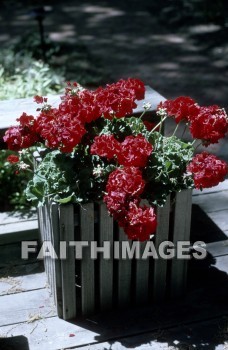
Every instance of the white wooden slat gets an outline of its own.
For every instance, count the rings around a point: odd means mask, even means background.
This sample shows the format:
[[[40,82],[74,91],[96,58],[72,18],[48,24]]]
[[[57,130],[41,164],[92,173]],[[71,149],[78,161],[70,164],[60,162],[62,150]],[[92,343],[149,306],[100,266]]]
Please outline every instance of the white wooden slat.
[[[70,319],[76,317],[76,297],[75,274],[75,253],[73,249],[69,247],[69,241],[74,241],[74,208],[72,203],[67,205],[62,205],[59,207],[60,213],[59,215],[60,219],[59,221],[60,225],[60,240],[66,242],[67,250],[67,259],[61,259],[62,283],[63,307],[63,319]]]
[[[145,242],[138,242],[139,246],[140,246],[139,251],[140,258],[136,259],[136,263],[135,274],[136,272],[135,281],[135,295],[136,303],[139,304],[144,304],[148,302],[149,280],[149,262],[150,262],[149,258],[145,259],[141,258],[143,254],[147,241]]]
[[[89,203],[84,205],[80,209],[80,220],[81,240],[89,243],[89,247],[85,247],[83,251],[83,258],[81,261],[81,279],[82,301],[82,315],[88,315],[93,313],[95,308],[95,271],[94,260],[91,259],[90,242],[94,240],[94,203]]]
[[[99,275],[100,281],[99,285],[100,293],[100,306],[101,310],[106,310],[111,309],[112,305],[113,297],[113,255],[110,256],[110,259],[104,259],[102,254],[99,258]],[[113,217],[109,216],[105,204],[102,202],[99,206],[99,246],[103,246],[104,242],[108,241],[110,245],[110,253],[113,249]]]
[[[46,241],[47,239],[47,228],[46,211],[46,206],[44,205],[39,208],[39,223],[40,231],[42,242]],[[49,284],[49,267],[47,262],[47,258],[45,256],[43,260],[45,269],[47,276],[47,280]]]
[[[128,258],[126,259],[121,259],[121,255],[119,260],[118,258],[118,306],[122,307],[126,306],[130,303],[131,291],[131,282],[132,264],[132,260]],[[122,228],[119,228],[118,236],[120,244],[125,241],[130,243],[129,244],[130,248],[132,244],[132,241],[128,240],[127,237]],[[120,256],[121,254],[121,247],[120,249]]]
[[[59,215],[59,205],[55,203],[52,203],[50,208],[51,214],[52,231],[51,232],[52,236],[51,237],[53,244],[54,249],[59,259],[55,259],[53,263],[54,263],[54,267],[53,271],[54,275],[54,284],[53,288],[54,288],[55,301],[57,309],[57,313],[60,318],[64,317],[63,316],[63,308],[62,287],[61,267],[60,252],[60,236]]]
[[[159,258],[154,260],[153,288],[153,299],[156,303],[156,301],[163,300],[165,296],[167,284],[167,260],[163,259]],[[158,207],[157,212],[157,228],[155,238],[155,246],[156,252],[159,252],[159,245],[164,241],[168,241],[169,231],[170,209],[170,196],[168,196],[165,205],[162,207]]]
[[[191,216],[192,196],[192,190],[184,190],[176,194],[176,198],[174,218],[173,238],[173,242],[176,248],[178,241],[189,241],[190,237]],[[177,259],[176,257],[171,260],[171,271],[170,292],[172,297],[176,297],[181,296],[184,292],[186,287],[187,271],[187,266],[188,260],[182,259]]]
[[[45,233],[46,241],[51,242],[51,235],[50,218],[50,212],[49,203],[50,202],[46,201],[45,208]],[[44,258],[46,262],[47,270],[48,283],[52,292],[53,292],[53,271],[52,267],[53,261],[50,256],[45,256],[45,258]]]

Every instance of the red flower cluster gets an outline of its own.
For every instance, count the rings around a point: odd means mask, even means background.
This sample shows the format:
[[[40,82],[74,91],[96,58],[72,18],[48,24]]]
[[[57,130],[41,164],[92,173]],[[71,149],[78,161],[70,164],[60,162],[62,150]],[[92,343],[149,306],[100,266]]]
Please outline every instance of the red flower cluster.
[[[54,109],[47,105],[40,109],[41,111],[37,119],[32,116],[28,116],[24,113],[19,119],[20,125],[18,126],[9,128],[5,135],[4,140],[8,145],[9,149],[18,151],[23,148],[27,148],[35,144],[36,142],[41,141],[48,147],[52,149],[59,149],[63,152],[71,152],[81,141],[86,132],[85,124],[94,121],[102,116],[110,119],[115,116],[119,118],[131,114],[136,105],[135,100],[144,98],[145,89],[144,84],[140,81],[136,79],[129,79],[127,80],[121,80],[115,84],[108,85],[104,88],[99,88],[94,91],[90,91],[83,89],[76,83],[71,84],[69,83],[61,102],[58,108]],[[40,96],[35,96],[34,99],[38,104],[43,103],[47,104],[47,99]]]
[[[129,239],[137,239],[141,241],[144,241],[149,239],[151,234],[153,234],[156,230],[157,223],[156,216],[154,209],[155,208],[149,207],[151,208],[145,207],[147,206],[140,207],[135,203],[131,202],[129,205],[129,209],[128,210],[126,223],[124,228],[125,232],[128,236]]]
[[[123,229],[130,239],[137,239],[143,241],[149,238],[150,235],[156,231],[156,216],[153,209],[139,206],[140,196],[144,190],[145,184],[140,170],[134,167],[126,167],[124,168],[119,168],[110,174],[108,180],[106,188],[107,193],[103,199],[107,206],[109,212]]]
[[[90,150],[91,154],[98,155],[102,157],[106,157],[109,160],[113,159],[120,151],[120,144],[115,138],[113,135],[101,135],[95,137],[94,142],[91,147]]]
[[[133,136],[127,136],[123,142],[121,143],[116,140],[113,135],[102,135],[95,137],[94,142],[90,148],[91,154],[95,154],[100,156],[105,157],[110,160],[117,156],[118,161],[119,165],[139,167],[145,167],[147,163],[149,157],[153,149],[152,145],[141,135]]]
[[[109,175],[108,182],[107,181],[106,191],[109,193],[115,192],[115,191],[119,192],[124,192],[126,195],[134,197],[139,196],[143,192],[145,184],[145,182],[142,177],[142,174],[140,170],[134,167],[125,167],[123,168],[118,168]]]
[[[7,157],[7,161],[12,164],[18,163],[19,161],[19,157],[15,155],[10,155]]]
[[[148,158],[150,155],[153,149],[152,145],[141,135],[137,135],[139,136],[127,136],[123,142],[122,141],[120,151],[117,156],[118,158],[118,163],[121,165],[127,166],[144,167],[146,166]]]
[[[175,119],[176,123],[178,123],[182,120],[186,120],[187,121],[195,117],[198,113],[199,107],[196,103],[196,101],[189,97],[185,96],[181,96],[173,100],[166,100],[165,102],[161,102],[158,106],[157,109],[166,109],[167,111],[168,116],[176,118]]]
[[[3,138],[4,142],[6,142],[10,150],[18,151],[24,148],[26,148],[30,147],[40,140],[40,138],[36,131],[36,128],[37,124],[35,118],[32,116],[30,116],[25,113],[23,113],[21,117],[16,120],[20,122],[19,126],[12,127],[7,130],[4,137]]]
[[[58,110],[50,110],[45,113],[41,113],[37,120],[38,125],[37,130],[44,141],[45,139],[45,145],[50,148],[58,149],[62,152],[69,153],[73,151],[74,147],[78,145],[86,131],[82,122],[78,118],[70,119],[68,114],[60,114]]]
[[[223,181],[228,172],[228,168],[226,162],[219,159],[215,156],[206,152],[200,153],[202,154],[197,154],[187,168],[187,171],[193,173],[194,184],[196,189],[209,188],[215,186],[219,184],[219,182]]]
[[[194,138],[203,140],[204,144],[207,145],[212,143],[217,143],[219,139],[224,137],[228,130],[228,119],[226,114],[224,110],[219,108],[220,107],[215,105],[208,107],[200,107],[198,114],[190,120],[190,131],[193,137]]]

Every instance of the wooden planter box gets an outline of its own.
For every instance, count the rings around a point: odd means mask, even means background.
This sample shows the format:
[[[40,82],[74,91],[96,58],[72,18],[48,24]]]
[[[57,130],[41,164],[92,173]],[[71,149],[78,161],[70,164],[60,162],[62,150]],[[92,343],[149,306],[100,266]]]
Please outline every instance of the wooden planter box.
[[[92,260],[90,256],[90,249],[83,248],[83,259],[75,260],[75,247],[68,247],[67,252],[67,259],[63,260],[46,257],[44,261],[49,285],[53,294],[59,318],[70,319],[81,315],[85,316],[97,312],[119,307],[162,301],[167,297],[177,297],[184,293],[186,282],[187,260],[178,260],[174,258],[169,260],[148,258],[144,259],[103,259],[103,254],[98,254],[98,259]],[[52,203],[39,208],[39,224],[42,241],[48,240],[52,242],[55,252],[59,257],[59,241],[97,241],[97,246],[103,246],[103,241],[110,241],[112,246],[119,241],[127,241],[127,237],[107,213],[105,205],[91,203],[80,206],[71,204],[65,205],[60,205]],[[163,241],[171,240],[175,244],[179,241],[189,240],[191,213],[191,190],[185,190],[175,195],[175,201],[171,212],[170,198],[168,198],[166,205],[157,211],[158,225],[156,234],[153,240],[156,248]],[[140,249],[144,250],[146,242],[140,243]]]

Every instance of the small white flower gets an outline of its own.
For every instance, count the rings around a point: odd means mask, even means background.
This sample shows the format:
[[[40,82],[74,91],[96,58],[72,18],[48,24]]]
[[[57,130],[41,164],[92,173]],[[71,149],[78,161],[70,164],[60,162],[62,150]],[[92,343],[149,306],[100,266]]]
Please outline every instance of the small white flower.
[[[161,117],[165,117],[167,114],[167,109],[165,108],[159,108],[157,112],[157,116],[158,115]]]
[[[149,110],[151,108],[152,104],[148,102],[149,103],[145,103],[144,102],[143,107],[145,110]]]
[[[18,165],[19,169],[21,170],[25,170],[29,168],[30,168],[30,166],[24,162],[22,160]]]
[[[93,175],[97,177],[101,176],[103,172],[103,170],[101,166],[99,164],[96,169],[95,167],[93,170]]]

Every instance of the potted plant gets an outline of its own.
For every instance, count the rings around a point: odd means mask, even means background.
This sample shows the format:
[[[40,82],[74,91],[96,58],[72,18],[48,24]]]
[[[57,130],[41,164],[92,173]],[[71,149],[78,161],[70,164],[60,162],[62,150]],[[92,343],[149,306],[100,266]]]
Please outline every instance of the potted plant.
[[[103,245],[105,241],[112,242],[111,249],[116,241],[130,240],[134,242],[155,241],[157,245],[170,238],[174,241],[181,239],[189,239],[191,208],[191,188],[200,189],[217,185],[227,175],[227,163],[206,152],[195,154],[194,143],[199,139],[206,147],[224,137],[228,129],[228,120],[225,111],[217,106],[201,107],[192,98],[184,96],[158,104],[157,111],[158,122],[145,120],[145,114],[150,107],[147,103],[141,116],[132,116],[137,100],[144,99],[145,85],[138,79],[127,79],[90,91],[75,83],[69,83],[58,107],[52,107],[44,97],[35,96],[36,103],[40,104],[37,117],[24,113],[18,119],[19,125],[9,128],[4,137],[9,149],[18,152],[18,155],[10,156],[8,160],[14,164],[18,171],[31,170],[29,165],[23,162],[23,157],[27,150],[37,147],[39,152],[37,164],[32,181],[28,182],[26,193],[29,200],[39,202],[39,219],[43,240],[52,240],[56,253],[60,253],[59,242],[78,240],[96,241]],[[68,249],[68,259],[46,259],[49,281],[53,289],[60,316],[66,318],[72,318],[80,309],[84,315],[94,311],[96,300],[95,295],[99,295],[99,307],[104,308],[116,303],[122,305],[128,302],[130,297],[139,301],[149,296],[151,287],[148,280],[153,279],[153,294],[158,298],[167,293],[167,262],[151,263],[151,259],[142,259],[133,263],[123,259],[116,264],[114,256],[111,263],[100,258],[95,262],[87,252],[80,262],[76,261],[71,249]],[[169,286],[174,288],[176,294],[182,292],[186,266],[184,262],[177,267],[178,277],[173,270]],[[186,142],[176,136],[176,131],[180,124],[186,124],[194,140]],[[172,135],[164,136],[162,131],[166,118],[173,118],[177,126]],[[173,230],[170,230],[170,199],[175,201]],[[79,292],[75,294],[75,285],[79,285]],[[145,243],[141,243],[140,249],[145,248]],[[115,284],[115,275],[119,276]]]

